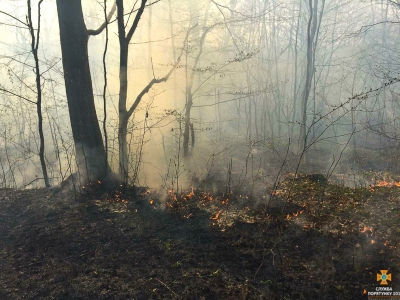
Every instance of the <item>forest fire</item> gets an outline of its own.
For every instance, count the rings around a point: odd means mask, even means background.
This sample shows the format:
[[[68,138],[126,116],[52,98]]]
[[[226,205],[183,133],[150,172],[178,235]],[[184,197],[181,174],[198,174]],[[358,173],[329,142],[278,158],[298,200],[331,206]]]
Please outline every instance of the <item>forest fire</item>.
[[[376,187],[400,187],[400,181],[396,181],[392,180],[387,181],[386,179],[382,180],[378,180],[371,186]],[[374,181],[374,179],[371,180]]]
[[[400,40],[400,0],[366,1],[312,0],[247,1],[243,0],[207,1],[130,1],[124,0],[78,1],[8,0],[0,8],[0,74],[0,266],[0,299],[330,299],[359,299],[370,287],[383,284],[375,278],[379,267],[393,273],[392,286],[400,286],[400,254],[399,250],[400,216],[400,58],[397,45]]]

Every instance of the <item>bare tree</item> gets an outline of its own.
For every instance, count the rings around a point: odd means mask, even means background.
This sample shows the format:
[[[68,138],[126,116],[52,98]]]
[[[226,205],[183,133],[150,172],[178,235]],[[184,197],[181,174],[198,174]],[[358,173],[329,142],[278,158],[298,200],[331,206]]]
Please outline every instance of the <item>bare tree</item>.
[[[57,0],[57,7],[59,22],[61,47],[67,98],[71,124],[76,151],[76,159],[80,174],[85,180],[92,181],[99,179],[105,179],[107,173],[106,154],[99,125],[95,108],[91,77],[88,56],[88,41],[89,35],[98,35],[106,26],[106,22],[100,26],[97,30],[88,30],[85,24],[82,9],[81,0]],[[115,9],[114,6],[108,18],[110,19]]]
[[[142,15],[146,7],[147,0],[141,0],[140,7],[136,10],[134,6],[128,14],[129,17],[136,11],[136,14],[132,24],[128,31],[126,27],[124,4],[124,0],[116,0],[117,10],[118,34],[120,49],[119,80],[120,80],[119,97],[118,109],[119,115],[118,135],[119,153],[119,173],[123,182],[127,183],[128,177],[128,172],[129,162],[127,136],[128,132],[128,122],[131,117],[144,96],[153,86],[155,84],[167,81],[170,76],[180,61],[181,55],[178,58],[171,70],[162,78],[156,78],[153,71],[153,78],[142,90],[136,97],[136,98],[132,105],[127,110],[128,80],[128,67],[129,45],[132,38],[137,28]]]
[[[39,63],[38,52],[40,37],[40,7],[43,1],[43,0],[38,1],[38,25],[36,37],[32,19],[31,4],[31,0],[27,0],[28,12],[28,18],[27,22],[31,38],[31,50],[34,58],[35,64],[35,69],[34,69],[36,80],[37,101],[36,101],[38,120],[38,129],[40,140],[40,146],[39,153],[40,161],[42,169],[43,177],[46,187],[50,187],[50,184],[46,166],[45,157],[45,141],[43,131],[42,101],[42,95],[41,76]]]
[[[307,55],[306,80],[304,88],[301,109],[302,118],[301,118],[300,143],[300,151],[304,151],[302,150],[305,149],[307,142],[306,140],[307,136],[307,107],[312,84],[312,80],[315,73],[315,55],[317,46],[319,29],[321,24],[322,18],[324,11],[325,4],[325,0],[322,0],[322,5],[320,13],[318,9],[319,0],[309,0],[309,14],[310,14],[307,26]]]

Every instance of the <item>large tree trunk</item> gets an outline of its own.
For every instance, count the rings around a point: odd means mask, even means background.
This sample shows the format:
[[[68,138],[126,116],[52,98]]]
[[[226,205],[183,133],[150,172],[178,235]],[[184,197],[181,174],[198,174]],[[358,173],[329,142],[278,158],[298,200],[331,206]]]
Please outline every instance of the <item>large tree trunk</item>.
[[[80,176],[87,181],[91,181],[102,179],[106,176],[107,166],[105,163],[105,151],[95,108],[92,84],[88,58],[88,33],[85,25],[82,11],[81,0],[56,0],[59,21],[60,35],[65,84],[72,130],[76,151],[76,158]]]

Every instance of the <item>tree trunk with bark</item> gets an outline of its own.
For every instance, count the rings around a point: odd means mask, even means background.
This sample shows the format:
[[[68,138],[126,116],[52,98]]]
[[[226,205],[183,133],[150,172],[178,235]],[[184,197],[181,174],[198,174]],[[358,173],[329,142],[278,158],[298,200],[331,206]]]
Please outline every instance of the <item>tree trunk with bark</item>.
[[[322,0],[322,7],[319,17],[318,14],[318,6],[319,0],[309,0],[309,4],[310,16],[308,21],[307,30],[307,55],[306,80],[304,88],[301,109],[302,119],[301,117],[300,140],[299,146],[300,151],[304,151],[307,146],[307,138],[308,134],[307,123],[307,107],[311,89],[312,81],[313,77],[315,73],[315,58],[316,50],[318,39],[318,34],[321,23],[323,12],[324,12],[325,0]]]
[[[119,109],[118,142],[119,146],[119,172],[122,181],[126,184],[128,180],[129,162],[128,143],[127,145],[128,124],[129,120],[140,103],[143,97],[153,86],[155,84],[167,81],[169,77],[179,63],[182,54],[179,56],[175,64],[165,76],[161,78],[153,78],[136,97],[132,105],[127,109],[128,91],[128,68],[129,44],[137,28],[142,15],[146,6],[147,0],[141,0],[140,6],[137,10],[135,17],[132,24],[129,29],[124,20],[124,0],[116,0],[117,13],[118,33],[120,49],[120,56],[119,75],[120,85],[118,109]],[[186,43],[187,36],[185,40]]]
[[[84,20],[82,9],[81,0],[56,0],[59,23],[61,47],[67,98],[72,131],[76,150],[76,159],[80,175],[85,181],[103,180],[107,173],[106,155],[95,107],[91,77],[88,56],[88,41],[89,35]]]

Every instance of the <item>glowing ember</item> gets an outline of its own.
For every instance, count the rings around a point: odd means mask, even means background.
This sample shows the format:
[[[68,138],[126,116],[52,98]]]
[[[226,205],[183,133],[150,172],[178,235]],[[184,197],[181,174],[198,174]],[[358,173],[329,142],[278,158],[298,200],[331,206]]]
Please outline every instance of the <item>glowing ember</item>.
[[[209,219],[216,220],[219,218],[219,217],[221,213],[221,211],[218,212],[213,216]]]
[[[195,195],[193,187],[192,186],[191,191],[190,193],[185,196],[189,198],[190,198],[194,196]]]
[[[364,226],[363,230],[360,230],[361,233],[366,233],[368,230],[372,235],[373,231],[373,228],[372,227],[368,227],[364,225]]]

